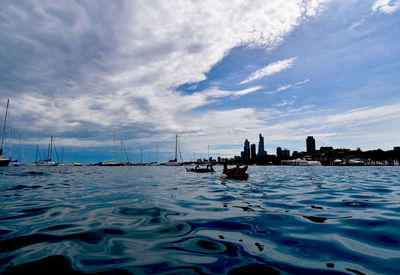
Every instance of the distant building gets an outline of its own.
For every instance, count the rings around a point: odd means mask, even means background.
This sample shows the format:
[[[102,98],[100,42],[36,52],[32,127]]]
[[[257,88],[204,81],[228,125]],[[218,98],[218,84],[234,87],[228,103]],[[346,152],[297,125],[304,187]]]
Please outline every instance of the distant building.
[[[242,158],[247,160],[250,159],[250,144],[248,140],[246,139],[244,143],[244,158]]]
[[[314,154],[316,150],[315,141],[314,137],[312,136],[308,136],[306,140],[306,150],[308,154]]]
[[[281,159],[282,157],[282,148],[281,147],[277,147],[276,150],[276,155],[278,159]]]
[[[334,148],[333,150],[333,147],[322,147],[324,146],[320,147],[320,151],[323,152],[328,153],[333,152]]]
[[[264,138],[260,133],[259,135],[259,142],[258,153],[258,157],[261,157],[266,155],[266,152],[264,148]]]
[[[282,158],[285,159],[289,159],[290,157],[290,150],[289,150],[285,148],[285,149],[282,150]]]
[[[257,156],[256,153],[256,146],[255,144],[251,144],[251,159],[254,160],[255,160]]]

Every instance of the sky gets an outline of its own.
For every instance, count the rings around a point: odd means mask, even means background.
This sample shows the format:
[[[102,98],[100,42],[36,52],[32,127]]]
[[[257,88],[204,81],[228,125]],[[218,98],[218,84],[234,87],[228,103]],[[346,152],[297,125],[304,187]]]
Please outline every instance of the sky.
[[[0,7],[0,109],[3,117],[7,99],[10,99],[10,131],[14,159],[22,152],[26,161],[35,161],[37,143],[43,156],[52,135],[59,152],[63,146],[65,161],[96,162],[114,158],[114,136],[117,145],[122,141],[132,162],[165,161],[173,157],[176,133],[179,138],[179,146],[184,160],[210,156],[232,157],[240,154],[245,139],[257,145],[260,132],[264,137],[268,154],[275,154],[276,146],[305,152],[305,138],[310,135],[315,137],[317,146],[368,150],[375,149],[391,150],[400,144],[400,0],[358,0],[334,1],[318,0],[178,1],[4,1]]]

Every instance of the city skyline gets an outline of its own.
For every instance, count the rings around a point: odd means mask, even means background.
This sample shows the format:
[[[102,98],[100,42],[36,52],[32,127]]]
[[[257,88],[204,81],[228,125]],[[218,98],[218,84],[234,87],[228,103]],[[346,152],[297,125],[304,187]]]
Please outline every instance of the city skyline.
[[[10,98],[10,122],[13,147],[17,146],[20,136],[28,157],[32,160],[37,143],[44,151],[51,136],[55,137],[56,144],[65,148],[65,156],[76,160],[101,161],[112,158],[113,137],[122,138],[130,154],[156,154],[157,145],[160,160],[168,160],[173,152],[175,134],[179,135],[183,155],[204,154],[210,148],[210,155],[233,156],[242,150],[244,137],[256,142],[262,132],[265,137],[265,150],[271,154],[280,146],[292,151],[305,151],[304,137],[314,136],[318,146],[389,150],[399,145],[400,127],[397,122],[400,117],[400,29],[400,1],[379,0],[361,1],[282,1],[271,1],[248,1],[158,2],[122,1],[107,4],[82,2],[25,2],[5,1],[0,8],[0,96],[0,115],[4,112],[6,101]]]

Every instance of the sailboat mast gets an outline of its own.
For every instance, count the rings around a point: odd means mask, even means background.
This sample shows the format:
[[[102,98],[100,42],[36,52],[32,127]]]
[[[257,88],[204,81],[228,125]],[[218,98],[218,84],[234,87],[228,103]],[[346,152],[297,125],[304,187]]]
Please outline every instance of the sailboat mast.
[[[11,142],[11,128],[10,128],[8,124],[8,135],[9,147],[9,155],[10,161],[12,157]],[[7,116],[8,123],[9,125],[10,121],[10,111],[8,111],[8,118]]]
[[[113,161],[116,161],[116,146],[115,133],[114,134],[114,140],[113,155]]]
[[[123,146],[123,142],[121,137],[120,144],[120,161],[123,162],[122,152]]]
[[[4,137],[5,133],[6,125],[8,114],[9,103],[9,99],[7,99],[6,111],[4,121],[3,128],[2,137],[1,144],[0,155],[2,155],[3,151]]]
[[[18,147],[18,161],[21,162],[21,135],[20,135]]]
[[[50,160],[50,144],[52,143],[49,143],[48,146],[47,159],[48,160]]]
[[[177,161],[177,156],[178,142],[178,135],[176,135],[176,139],[175,150],[175,161]]]
[[[35,163],[39,162],[38,161],[38,156],[39,146],[37,143],[36,152],[36,158]]]
[[[53,144],[53,136],[51,136],[50,147],[50,162],[52,160],[52,156]]]
[[[127,152],[126,148],[122,140],[122,137],[121,140],[121,150],[122,152],[122,147],[123,147],[125,154],[126,160],[127,158],[127,163],[131,163],[130,162]]]

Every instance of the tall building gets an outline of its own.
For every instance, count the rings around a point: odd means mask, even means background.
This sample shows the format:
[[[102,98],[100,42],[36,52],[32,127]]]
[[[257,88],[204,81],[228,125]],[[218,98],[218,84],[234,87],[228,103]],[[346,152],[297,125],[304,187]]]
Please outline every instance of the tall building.
[[[264,148],[264,138],[260,133],[259,136],[259,142],[258,153],[258,157],[262,157],[262,156],[266,155],[266,152]]]
[[[316,149],[315,142],[315,140],[313,136],[308,136],[306,140],[306,150],[308,154],[311,154],[315,153]]]
[[[281,147],[277,147],[276,151],[276,155],[278,159],[281,159],[282,157],[282,148]]]
[[[250,159],[250,144],[248,140],[246,139],[244,143],[244,159]]]
[[[251,144],[251,159],[254,160],[255,160],[257,156],[256,153],[256,144]]]
[[[285,159],[289,159],[290,157],[290,150],[285,148],[282,150],[282,158]]]

